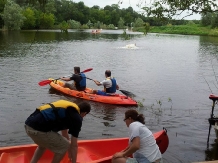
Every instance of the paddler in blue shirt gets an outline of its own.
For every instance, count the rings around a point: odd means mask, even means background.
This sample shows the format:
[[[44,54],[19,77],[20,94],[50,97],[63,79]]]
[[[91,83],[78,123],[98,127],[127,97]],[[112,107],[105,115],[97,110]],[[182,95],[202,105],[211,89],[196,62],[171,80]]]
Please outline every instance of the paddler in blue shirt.
[[[72,90],[84,91],[86,88],[86,77],[84,73],[80,73],[80,67],[74,67],[74,74],[69,78],[61,77],[60,79],[65,81],[69,81],[73,80],[75,82],[71,84],[69,83],[65,83],[64,87],[70,88]]]

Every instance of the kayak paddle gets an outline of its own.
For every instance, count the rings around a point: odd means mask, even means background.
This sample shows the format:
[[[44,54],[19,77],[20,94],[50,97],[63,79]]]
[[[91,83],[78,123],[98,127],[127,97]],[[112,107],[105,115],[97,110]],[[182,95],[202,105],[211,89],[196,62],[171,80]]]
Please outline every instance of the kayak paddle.
[[[58,79],[50,80],[45,80],[41,81],[38,83],[40,86],[44,86],[51,83],[52,81],[60,79],[61,78],[56,78]],[[81,72],[81,73],[85,73],[90,71],[94,69],[92,68],[88,68],[90,69],[87,69]],[[70,76],[65,76],[68,77]]]
[[[124,90],[118,90],[120,91],[127,96],[131,97],[135,97],[135,95],[131,92]]]

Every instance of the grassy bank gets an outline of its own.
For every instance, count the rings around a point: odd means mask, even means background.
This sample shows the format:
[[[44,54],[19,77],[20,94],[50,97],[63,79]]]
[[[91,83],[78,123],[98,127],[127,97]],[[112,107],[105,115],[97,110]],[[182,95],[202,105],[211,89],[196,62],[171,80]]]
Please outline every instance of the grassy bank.
[[[203,27],[199,25],[193,24],[195,25],[172,25],[162,26],[156,27],[158,26],[152,27],[150,27],[149,33],[159,33],[174,34],[191,35],[211,36],[217,36],[218,38],[218,28],[214,29],[212,29],[209,27]],[[144,32],[144,27],[141,27],[134,30],[141,32]]]

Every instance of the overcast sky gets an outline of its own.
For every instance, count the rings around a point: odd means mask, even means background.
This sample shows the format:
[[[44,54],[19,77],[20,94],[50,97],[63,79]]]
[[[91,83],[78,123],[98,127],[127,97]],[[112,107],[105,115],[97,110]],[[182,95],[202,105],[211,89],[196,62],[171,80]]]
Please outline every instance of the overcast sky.
[[[81,1],[83,1],[85,5],[89,7],[94,7],[92,6],[97,5],[101,7],[99,8],[103,8],[107,5],[111,6],[113,4],[118,4],[119,0],[73,0],[73,2],[77,2],[77,3]],[[142,11],[138,6],[137,8],[137,4],[141,1],[143,0],[121,0],[122,2],[122,4],[119,4],[119,5],[121,9],[124,8],[128,8],[130,5],[134,10],[134,11],[138,12]],[[189,20],[194,20],[194,19],[198,20],[202,17],[199,15],[194,15],[192,16],[187,17],[184,19]],[[177,19],[181,19],[183,17],[177,17],[179,18],[175,18]],[[186,15],[185,13],[181,16],[185,16]]]

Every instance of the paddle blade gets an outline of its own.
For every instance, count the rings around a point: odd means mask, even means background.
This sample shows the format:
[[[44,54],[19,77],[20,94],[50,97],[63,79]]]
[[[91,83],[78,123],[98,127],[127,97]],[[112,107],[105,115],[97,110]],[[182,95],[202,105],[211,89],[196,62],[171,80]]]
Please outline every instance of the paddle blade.
[[[40,86],[44,86],[49,84],[53,81],[51,80],[46,80],[42,81],[38,83]]]
[[[87,69],[81,72],[83,73],[88,72],[94,69],[92,68],[88,68],[90,69]]]
[[[118,90],[120,91],[125,95],[130,97],[134,97],[136,96],[132,93],[128,91],[124,90]]]

